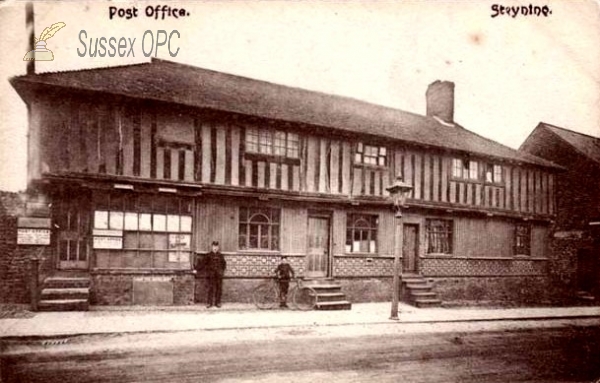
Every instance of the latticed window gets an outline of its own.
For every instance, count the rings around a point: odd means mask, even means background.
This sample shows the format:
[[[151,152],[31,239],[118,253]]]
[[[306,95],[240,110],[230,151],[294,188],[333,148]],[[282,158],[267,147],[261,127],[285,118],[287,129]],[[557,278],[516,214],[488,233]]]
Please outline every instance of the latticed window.
[[[299,139],[297,134],[283,131],[275,131],[266,129],[252,128],[247,128],[245,142],[246,148],[246,152],[251,153],[255,153],[269,155],[273,155],[291,158],[298,158],[299,152]]]
[[[346,252],[350,253],[354,252],[359,253],[377,253],[377,240],[378,216],[374,215],[356,214],[350,214],[348,217],[346,241]]]
[[[377,166],[387,166],[387,151],[385,147],[375,146],[369,145],[365,145],[360,142],[357,145],[355,156],[355,163],[359,163]]]
[[[240,207],[239,226],[239,250],[279,250],[280,218],[280,210],[268,208],[256,208]]]
[[[486,170],[486,182],[501,183],[502,181],[502,168],[500,165],[492,164],[488,164]]]
[[[478,168],[478,162],[470,160],[458,159],[453,159],[452,172],[453,177],[458,178],[476,180],[479,178],[478,173],[479,173]]]
[[[453,249],[452,236],[453,223],[451,220],[433,219],[426,219],[427,241],[427,253],[432,254],[432,253],[445,254],[452,254]]]
[[[530,255],[531,235],[531,225],[526,223],[518,223],[515,228],[515,255]]]

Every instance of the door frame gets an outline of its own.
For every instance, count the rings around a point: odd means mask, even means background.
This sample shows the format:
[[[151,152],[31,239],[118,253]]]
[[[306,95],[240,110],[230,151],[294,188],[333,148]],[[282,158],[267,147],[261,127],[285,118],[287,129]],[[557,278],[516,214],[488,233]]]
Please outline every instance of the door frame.
[[[402,253],[402,262],[404,267],[405,260],[403,250],[405,242],[404,229],[406,226],[410,226],[416,228],[415,236],[414,253],[414,271],[409,271],[406,273],[412,273],[419,274],[419,270],[420,262],[419,260],[420,256],[420,243],[421,243],[420,239],[421,225],[417,222],[412,222],[402,222],[402,240],[403,246],[400,250]],[[403,266],[402,268],[403,273],[405,273]]]
[[[325,278],[330,278],[333,274],[333,265],[332,242],[332,233],[333,214],[333,210],[313,209],[308,209],[306,225],[307,229],[306,242],[306,249],[305,262],[308,255],[309,233],[309,224],[310,218],[320,218],[327,219],[328,224],[327,259],[327,266]]]

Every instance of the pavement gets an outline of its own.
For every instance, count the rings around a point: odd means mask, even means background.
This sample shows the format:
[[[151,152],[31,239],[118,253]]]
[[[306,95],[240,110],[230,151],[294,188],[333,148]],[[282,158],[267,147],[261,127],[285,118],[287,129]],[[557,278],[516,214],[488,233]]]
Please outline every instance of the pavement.
[[[97,306],[86,312],[38,312],[28,318],[0,319],[0,339],[31,338],[53,338],[63,336],[117,334],[163,333],[191,331],[215,330],[258,329],[301,327],[310,327],[411,324],[442,324],[464,322],[515,321],[529,321],[554,319],[561,320],[576,319],[597,320],[600,326],[600,307],[593,306],[577,307],[507,308],[418,308],[400,303],[399,321],[390,320],[391,303],[357,303],[352,305],[352,310],[332,311],[258,310],[253,305],[243,304],[224,304],[222,308],[214,308],[208,309],[201,305],[173,307],[153,307],[141,306],[111,307]]]

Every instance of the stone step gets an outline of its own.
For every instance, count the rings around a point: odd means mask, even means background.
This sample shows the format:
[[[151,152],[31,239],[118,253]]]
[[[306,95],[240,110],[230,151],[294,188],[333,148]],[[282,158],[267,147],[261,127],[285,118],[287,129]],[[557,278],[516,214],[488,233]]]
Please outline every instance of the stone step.
[[[341,286],[337,284],[326,284],[320,283],[322,284],[307,285],[312,288],[317,292],[322,291],[327,291],[332,292],[339,291],[341,290]]]
[[[41,300],[38,305],[38,310],[41,311],[88,311],[89,307],[89,302],[85,299],[58,299],[56,300]]]
[[[317,301],[319,302],[338,301],[342,301],[346,299],[346,297],[344,293],[340,292],[317,292]]]
[[[41,292],[41,300],[47,300],[78,299],[82,299],[89,300],[89,288],[44,288]]]
[[[419,285],[428,284],[428,281],[422,278],[412,278],[408,279],[402,279],[402,283],[405,284]]]
[[[428,283],[421,284],[417,284],[409,283],[411,284],[406,284],[405,287],[411,290],[429,290],[433,288],[433,285],[432,285]]]
[[[349,301],[345,300],[340,300],[340,301],[318,302],[317,302],[316,306],[316,310],[350,310],[351,308],[351,304]]]
[[[90,278],[80,277],[49,277],[44,280],[43,284],[45,288],[85,288],[90,287],[91,283]]]
[[[437,295],[435,292],[429,291],[411,291],[411,296],[416,299],[417,298],[430,298],[437,299]]]
[[[442,303],[442,301],[438,299],[430,299],[420,298],[415,300],[415,306],[419,308],[424,308],[441,307]]]

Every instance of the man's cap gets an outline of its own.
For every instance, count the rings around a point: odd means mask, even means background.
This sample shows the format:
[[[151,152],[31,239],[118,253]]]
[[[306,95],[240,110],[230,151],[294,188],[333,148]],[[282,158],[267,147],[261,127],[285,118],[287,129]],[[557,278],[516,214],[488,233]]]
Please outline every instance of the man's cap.
[[[217,241],[213,241],[212,244],[212,246],[219,246],[219,242]]]

